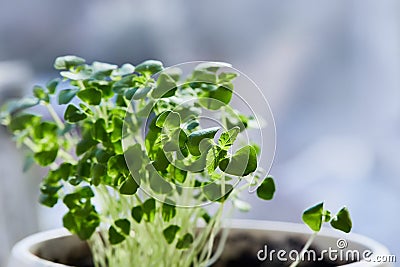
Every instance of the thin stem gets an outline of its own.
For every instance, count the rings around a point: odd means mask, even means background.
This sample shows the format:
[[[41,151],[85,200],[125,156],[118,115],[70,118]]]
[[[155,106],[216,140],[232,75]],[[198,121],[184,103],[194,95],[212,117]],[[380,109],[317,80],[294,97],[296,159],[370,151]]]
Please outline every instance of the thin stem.
[[[36,152],[37,150],[36,146],[32,141],[31,139],[27,137],[28,138],[25,138],[23,142],[32,152]]]
[[[49,112],[49,113],[57,125],[61,130],[63,130],[65,129],[65,125],[64,124],[60,118],[57,113],[52,106],[48,103],[44,103],[44,104]],[[69,133],[65,133],[65,137],[68,141],[69,143],[74,144],[75,142],[73,138]]]
[[[310,236],[300,253],[296,260],[288,267],[294,267],[298,266],[298,265],[304,257],[305,252],[306,252],[311,245],[318,233],[317,231]]]
[[[82,89],[86,89],[86,88],[82,80],[78,80],[77,82],[80,88]]]
[[[65,127],[64,123],[63,123],[54,109],[49,103],[45,103],[45,105],[49,112],[51,116],[56,123],[60,129],[64,129]]]
[[[60,156],[64,158],[64,159],[69,161],[73,164],[76,164],[77,162],[73,156],[67,152],[61,149],[59,149],[58,152]]]

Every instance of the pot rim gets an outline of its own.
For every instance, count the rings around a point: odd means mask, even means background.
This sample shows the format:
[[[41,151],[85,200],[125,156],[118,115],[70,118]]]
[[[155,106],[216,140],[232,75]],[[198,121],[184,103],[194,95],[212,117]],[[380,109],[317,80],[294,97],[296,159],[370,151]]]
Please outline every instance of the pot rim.
[[[38,264],[38,266],[59,267],[65,267],[66,265],[61,264],[48,261],[37,256],[33,252],[34,246],[45,241],[58,238],[69,236],[72,234],[64,228],[58,228],[37,233],[29,236],[16,243],[13,248],[11,253],[11,257],[17,258],[25,263]],[[303,224],[288,222],[259,220],[243,219],[233,219],[225,222],[224,226],[238,230],[242,229],[253,230],[265,230],[277,232],[299,234],[307,235],[313,233]],[[318,236],[329,238],[344,238],[349,241],[356,243],[362,244],[370,250],[376,255],[389,255],[388,249],[380,243],[372,239],[362,235],[354,233],[344,234],[329,228],[322,228]],[[361,261],[345,265],[346,266],[354,267],[369,266],[385,266],[383,265],[376,265],[379,263],[368,262],[362,259]]]

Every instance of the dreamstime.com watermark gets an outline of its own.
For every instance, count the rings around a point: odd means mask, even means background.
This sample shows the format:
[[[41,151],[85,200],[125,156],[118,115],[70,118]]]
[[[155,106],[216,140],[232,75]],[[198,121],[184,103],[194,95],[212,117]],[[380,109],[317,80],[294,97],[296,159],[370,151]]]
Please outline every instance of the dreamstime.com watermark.
[[[350,262],[354,262],[363,260],[367,262],[372,262],[381,263],[385,262],[389,263],[393,263],[397,260],[395,255],[375,255],[372,251],[368,250],[364,250],[362,251],[354,249],[347,249],[348,245],[347,240],[343,239],[338,239],[335,248],[330,247],[319,251],[317,251],[310,249],[306,250],[302,255],[300,251],[294,250],[287,251],[282,249],[281,250],[269,249],[266,244],[263,249],[261,249],[257,252],[257,256],[258,260],[263,261],[279,261],[283,262],[292,261],[296,261],[299,257],[301,261],[310,262],[314,262],[326,260],[333,261]]]

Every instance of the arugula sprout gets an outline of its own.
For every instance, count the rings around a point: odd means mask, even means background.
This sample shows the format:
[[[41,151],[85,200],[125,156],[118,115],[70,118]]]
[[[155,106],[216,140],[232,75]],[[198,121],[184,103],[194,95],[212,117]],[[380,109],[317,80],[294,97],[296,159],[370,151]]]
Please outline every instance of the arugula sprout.
[[[324,209],[324,204],[325,203],[321,202],[307,209],[303,212],[302,219],[305,224],[314,232],[309,238],[300,252],[298,257],[289,267],[296,267],[300,264],[301,260],[308,249],[311,245],[313,241],[322,228],[323,223],[329,223],[333,228],[348,234],[352,228],[352,222],[349,211],[346,207],[341,208],[339,212],[335,216],[331,211]]]

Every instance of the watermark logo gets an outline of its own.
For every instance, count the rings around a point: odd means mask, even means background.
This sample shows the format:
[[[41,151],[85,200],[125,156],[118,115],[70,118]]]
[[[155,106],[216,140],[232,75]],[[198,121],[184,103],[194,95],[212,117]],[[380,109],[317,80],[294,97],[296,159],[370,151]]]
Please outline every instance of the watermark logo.
[[[303,262],[316,262],[325,260],[334,262],[338,261],[343,262],[355,262],[362,261],[380,263],[384,262],[393,263],[397,260],[395,255],[376,255],[371,250],[365,249],[367,250],[348,249],[349,245],[347,240],[343,239],[338,239],[336,243],[336,247],[328,247],[327,249],[317,250],[311,249],[301,252],[297,250],[271,249],[266,245],[256,253],[259,261],[278,261],[283,262],[299,260]]]
[[[348,245],[347,240],[343,239],[338,239],[336,245],[337,243],[337,248],[342,249],[344,249],[348,247]]]

